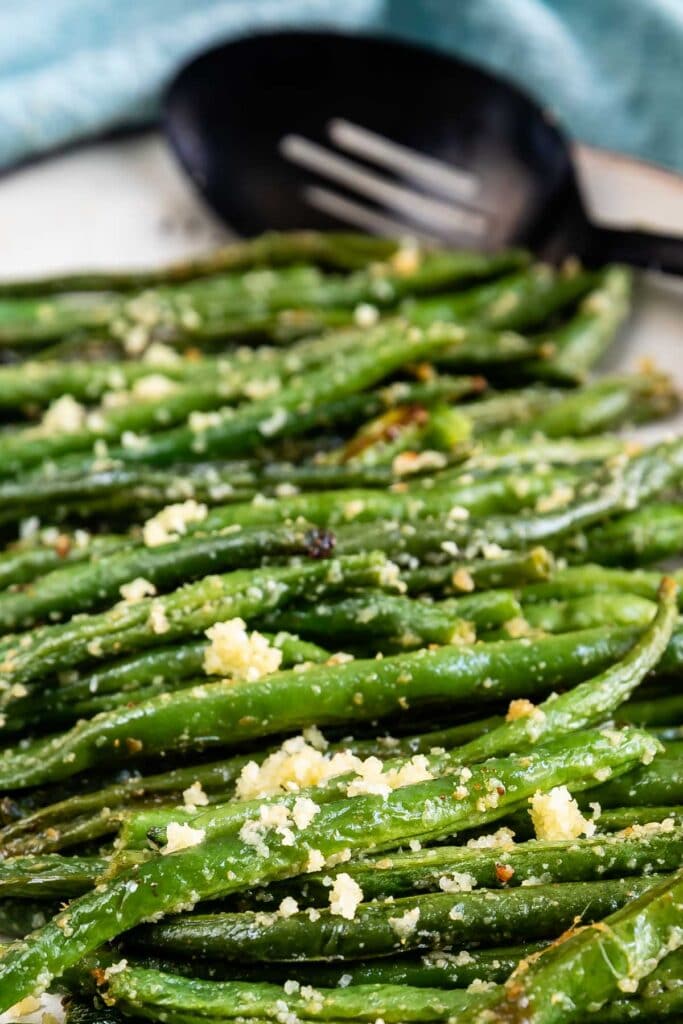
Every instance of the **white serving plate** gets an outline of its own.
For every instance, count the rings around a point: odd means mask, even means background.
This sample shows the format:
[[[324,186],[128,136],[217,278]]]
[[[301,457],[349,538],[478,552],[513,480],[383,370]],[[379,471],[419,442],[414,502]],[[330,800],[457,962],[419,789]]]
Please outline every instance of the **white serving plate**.
[[[195,193],[157,132],[150,132],[126,139],[92,144],[9,173],[0,179],[0,279],[90,268],[142,267],[194,255],[231,237]],[[683,178],[650,165],[577,145],[576,157],[588,207],[596,219],[614,225],[634,225],[683,235]],[[634,314],[604,363],[605,371],[636,370],[640,359],[647,358],[673,375],[683,388],[683,280],[654,274],[639,275]],[[639,435],[653,440],[683,427],[683,416],[639,430]],[[46,1010],[61,1016],[57,998],[46,996],[43,1009],[22,1019],[37,1024]],[[9,1015],[0,1014],[0,1024],[9,1024]]]

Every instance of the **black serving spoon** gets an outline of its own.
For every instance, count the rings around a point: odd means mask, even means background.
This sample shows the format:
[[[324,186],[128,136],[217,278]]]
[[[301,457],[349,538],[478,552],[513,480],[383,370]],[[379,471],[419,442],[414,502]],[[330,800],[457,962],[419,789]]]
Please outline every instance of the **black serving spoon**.
[[[592,224],[584,208],[566,137],[540,107],[517,88],[460,60],[420,47],[381,38],[325,32],[282,32],[248,37],[212,49],[190,62],[171,83],[164,101],[164,125],[172,147],[209,204],[239,233],[252,234],[271,229],[356,227],[380,233],[400,234],[480,249],[522,244],[552,262],[574,254],[590,264],[613,260],[683,274],[683,239]]]

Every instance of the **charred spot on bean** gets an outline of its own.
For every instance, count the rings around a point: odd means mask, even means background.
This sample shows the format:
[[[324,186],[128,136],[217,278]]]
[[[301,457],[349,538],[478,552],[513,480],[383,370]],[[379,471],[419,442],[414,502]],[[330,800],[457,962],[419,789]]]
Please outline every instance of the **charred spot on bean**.
[[[325,529],[312,529],[305,536],[306,552],[309,557],[315,559],[324,559],[330,557],[334,550],[336,543],[336,537],[333,531]]]

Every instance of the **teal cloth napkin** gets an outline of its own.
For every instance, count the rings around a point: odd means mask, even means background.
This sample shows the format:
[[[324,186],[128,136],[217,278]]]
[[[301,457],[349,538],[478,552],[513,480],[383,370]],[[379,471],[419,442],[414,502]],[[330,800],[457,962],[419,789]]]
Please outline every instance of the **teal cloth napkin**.
[[[342,4],[323,0],[4,0],[0,7],[0,166],[6,166],[49,149],[115,127],[153,119],[161,91],[178,66],[194,54],[218,42],[249,31],[289,27],[334,27],[392,34],[435,46],[509,76],[552,110],[571,136],[592,144],[619,150],[683,171],[683,0],[343,0]]]

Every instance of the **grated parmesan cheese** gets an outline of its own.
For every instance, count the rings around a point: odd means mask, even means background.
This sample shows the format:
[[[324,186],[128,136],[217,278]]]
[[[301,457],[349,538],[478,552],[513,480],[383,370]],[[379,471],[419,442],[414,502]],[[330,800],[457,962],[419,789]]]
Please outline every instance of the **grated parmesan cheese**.
[[[424,450],[419,452],[408,451],[397,454],[392,461],[392,468],[394,473],[399,476],[403,476],[432,469],[437,470],[443,469],[447,464],[447,458],[442,452],[431,450]]]
[[[364,760],[348,751],[338,751],[331,757],[305,741],[303,735],[286,740],[279,749],[265,759],[260,765],[253,761],[244,766],[236,785],[236,796],[241,799],[255,799],[279,794],[296,792],[304,788],[318,785],[329,778],[352,773],[356,776],[349,783],[346,791],[348,796],[371,795],[386,797],[394,789],[433,779],[428,758],[421,754],[415,755],[400,767],[385,771],[383,761],[372,756]]]
[[[7,1012],[10,1019],[16,1020],[41,1009],[42,1004],[40,1000],[33,995],[29,995],[9,1008]]]
[[[170,822],[166,829],[166,845],[162,847],[160,851],[162,855],[166,855],[198,845],[203,842],[205,835],[205,829],[196,829],[188,824],[175,822]]]
[[[299,909],[297,901],[289,896],[283,899],[280,904],[277,912],[280,917],[288,918],[296,914]]]
[[[190,810],[194,810],[199,806],[207,806],[209,802],[208,795],[204,792],[200,781],[195,781],[193,784],[183,791],[183,800],[186,807]]]
[[[354,320],[357,325],[365,328],[375,326],[379,320],[379,311],[377,307],[369,303],[361,303],[354,309]]]
[[[451,579],[454,587],[459,590],[465,592],[472,592],[475,588],[475,583],[469,571],[463,567],[459,567],[453,574]]]
[[[545,716],[543,711],[526,698],[521,698],[512,700],[509,705],[507,713],[505,717],[507,722],[512,722],[522,718],[544,718]]]
[[[77,432],[84,427],[86,419],[86,409],[70,395],[65,394],[51,403],[47,409],[41,421],[39,429],[42,434],[65,434]]]
[[[310,873],[320,871],[325,865],[325,859],[321,851],[317,849],[309,849],[306,867],[306,872]]]
[[[503,849],[508,849],[514,846],[514,841],[515,833],[510,829],[506,827],[501,827],[496,832],[471,839],[466,843],[467,848],[482,849],[500,847]]]
[[[179,363],[182,357],[175,350],[169,346],[160,342],[152,342],[145,351],[142,357],[142,362],[161,366],[165,365],[170,366]]]
[[[166,397],[177,389],[176,383],[163,374],[153,373],[140,378],[134,382],[132,389],[132,397],[146,401],[159,401]]]
[[[421,262],[421,257],[420,250],[416,243],[411,239],[404,241],[391,258],[390,263],[394,271],[401,276],[411,276],[418,270]]]
[[[470,891],[475,888],[477,884],[477,880],[472,874],[465,872],[453,872],[439,878],[438,884],[440,889],[444,892],[449,893]]]
[[[595,823],[582,815],[575,800],[566,786],[558,786],[545,793],[537,791],[531,799],[530,813],[537,838],[545,840],[564,840],[575,839],[582,835],[590,836],[595,833]]]
[[[295,801],[291,813],[292,819],[297,828],[302,829],[306,828],[312,821],[315,816],[319,813],[320,809],[319,805],[312,800],[306,797],[298,797]]]
[[[345,872],[341,872],[335,879],[329,894],[330,914],[340,916],[348,920],[354,919],[357,906],[363,901],[363,893],[361,887]]]
[[[194,433],[200,433],[221,423],[224,417],[220,411],[203,412],[199,410],[194,410],[189,414],[188,421],[188,427]]]
[[[404,945],[409,935],[416,929],[420,915],[420,911],[419,906],[407,911],[400,917],[390,917],[388,920],[390,926],[398,937],[402,945]]]
[[[161,635],[169,631],[170,627],[163,605],[158,601],[154,601],[150,609],[149,622],[150,627],[154,634]]]
[[[128,962],[125,958],[106,968],[104,973],[106,979],[123,972],[128,966]]]
[[[239,617],[222,622],[218,622],[206,630],[205,634],[211,642],[204,653],[204,670],[207,675],[219,675],[247,681],[255,681],[266,675],[278,670],[282,661],[282,651],[270,645],[267,639],[257,631],[247,634],[245,621]]]
[[[137,577],[130,582],[120,586],[119,591],[122,598],[128,603],[134,603],[139,601],[148,596],[154,596],[157,592],[155,585],[150,581],[142,577]]]
[[[283,408],[276,408],[271,415],[271,416],[261,421],[258,429],[263,436],[268,437],[273,436],[283,429],[287,423],[288,417],[286,410]]]
[[[243,768],[236,786],[236,795],[241,799],[253,799],[288,792],[296,792],[303,788],[317,785],[326,779],[355,770],[361,762],[359,758],[343,750],[328,759],[321,750],[306,742],[302,735],[286,739],[280,749],[267,757],[260,766],[252,760]]]
[[[207,514],[207,506],[193,499],[189,499],[184,502],[168,505],[153,517],[146,521],[143,527],[143,537],[146,547],[154,547],[169,543],[178,539],[182,535],[186,533],[188,525],[203,521]]]

